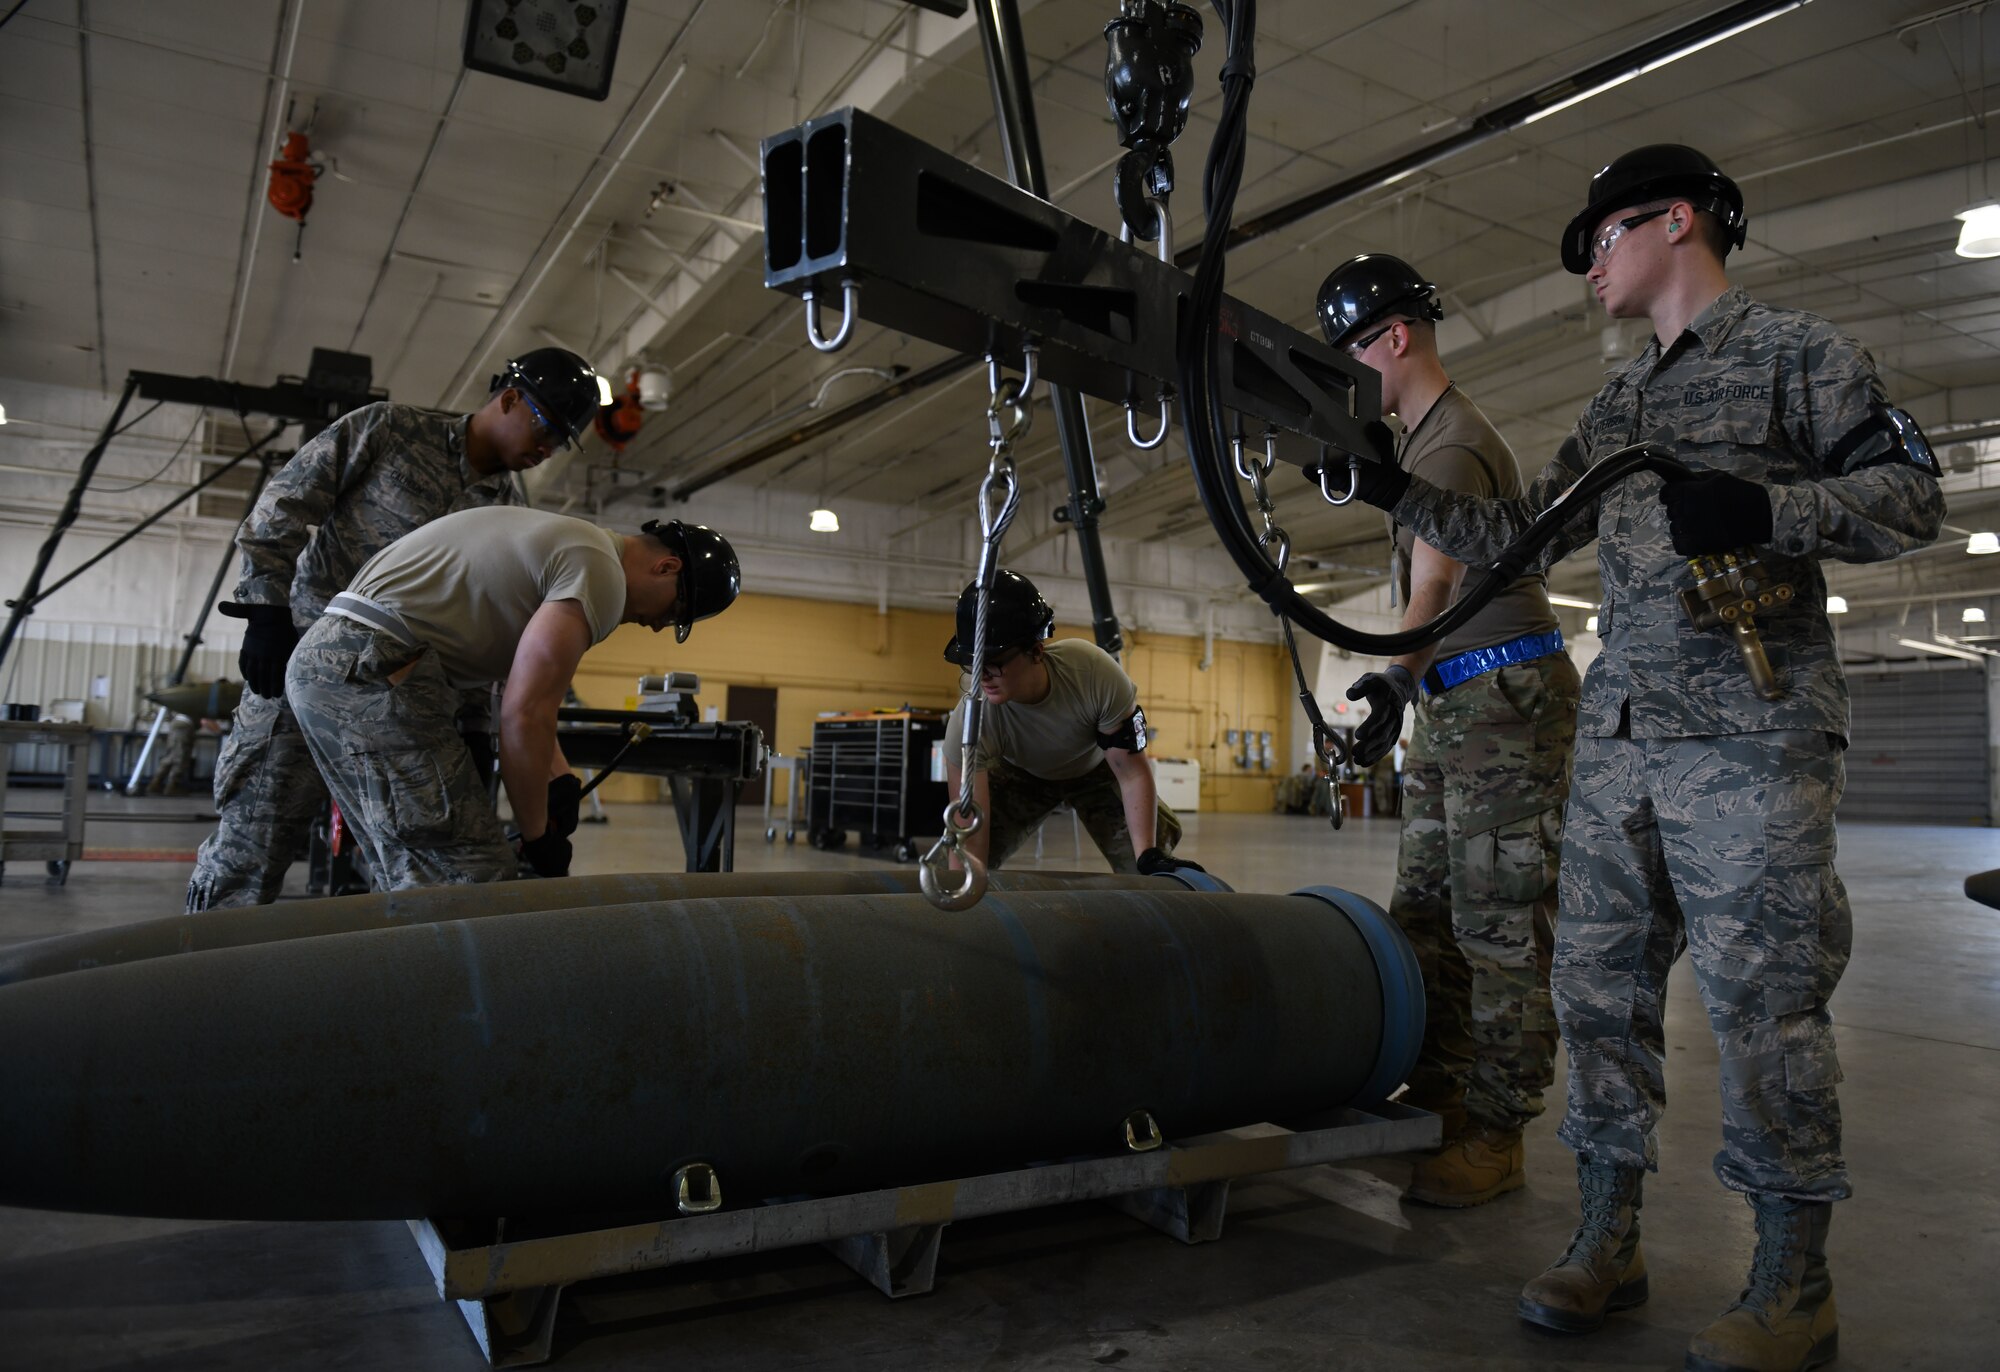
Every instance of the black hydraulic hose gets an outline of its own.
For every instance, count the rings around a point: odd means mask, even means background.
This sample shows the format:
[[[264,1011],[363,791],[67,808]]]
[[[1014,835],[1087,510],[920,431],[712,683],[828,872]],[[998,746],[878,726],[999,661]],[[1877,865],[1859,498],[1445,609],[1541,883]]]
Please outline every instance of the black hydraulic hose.
[[[1244,571],[1252,589],[1276,612],[1339,648],[1381,656],[1398,656],[1439,642],[1464,625],[1506,587],[1523,575],[1533,560],[1573,519],[1578,509],[1597,499],[1607,488],[1643,470],[1672,483],[1695,475],[1662,442],[1646,441],[1617,450],[1598,462],[1545,510],[1528,527],[1448,610],[1421,626],[1392,633],[1369,633],[1343,625],[1303,599],[1252,538],[1235,543],[1218,523],[1226,547]],[[1222,493],[1233,501],[1236,494],[1232,485]]]
[[[1225,452],[1229,447],[1226,418],[1212,402],[1220,366],[1220,309],[1224,276],[1224,252],[1241,175],[1249,93],[1254,80],[1255,0],[1211,0],[1227,34],[1222,77],[1223,103],[1204,169],[1203,190],[1207,224],[1178,346],[1182,415],[1193,478],[1205,510],[1222,543],[1256,593],[1276,614],[1340,648],[1380,656],[1396,656],[1436,644],[1467,622],[1522,573],[1574,517],[1574,512],[1629,475],[1647,470],[1670,482],[1693,475],[1664,443],[1648,441],[1620,449],[1596,464],[1530,525],[1447,611],[1420,627],[1386,634],[1363,632],[1340,623],[1302,598],[1282,570],[1268,558],[1252,526]],[[1382,460],[1357,455],[1352,461]]]

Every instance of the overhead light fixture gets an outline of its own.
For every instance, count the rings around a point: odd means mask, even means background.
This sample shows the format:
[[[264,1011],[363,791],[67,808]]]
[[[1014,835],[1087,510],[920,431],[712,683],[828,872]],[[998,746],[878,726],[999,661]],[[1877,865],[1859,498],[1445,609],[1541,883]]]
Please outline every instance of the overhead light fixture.
[[[1984,555],[2000,553],[2000,536],[1990,531],[1974,532],[1969,538],[1966,547],[1966,552],[1971,555]]]
[[[814,509],[809,515],[809,528],[811,532],[826,533],[840,532],[840,525],[837,515],[831,510],[823,507]]]
[[[665,411],[669,406],[672,388],[671,374],[664,368],[656,365],[638,368],[637,381],[641,406],[650,411]]]
[[[1587,618],[1585,627],[1586,631],[1594,634],[1598,632],[1599,622],[1599,616],[1592,615]]]
[[[1979,259],[2000,256],[2000,203],[1989,202],[1960,212],[1955,217],[1961,221],[1961,230],[1955,250],[1960,257]]]
[[[1897,641],[1899,645],[1926,652],[1958,658],[1973,662],[1979,662],[1983,660],[1980,653],[1936,643],[1900,637]]]
[[[609,406],[615,404],[615,397],[610,384],[606,377],[599,373],[595,375],[599,397],[600,407]]]
[[[1653,72],[1694,53],[1738,35],[1802,6],[1808,0],[1794,0],[1749,17],[1741,22],[1687,43],[1644,63],[1614,74],[1528,115],[1521,121],[1523,125],[1531,124],[1614,88],[1639,76]]]
[[[1966,623],[1987,623],[1987,616],[1984,608],[1973,606],[1962,609],[1961,622]]]
[[[1839,595],[1829,595],[1826,608],[1828,614],[1843,614],[1849,612],[1849,607],[1845,598]]]
[[[1597,602],[1576,597],[1551,593],[1547,597],[1548,601],[1554,605],[1582,609],[1593,610],[1597,608]]]
[[[4,426],[8,422],[4,405],[0,405],[0,426]]]

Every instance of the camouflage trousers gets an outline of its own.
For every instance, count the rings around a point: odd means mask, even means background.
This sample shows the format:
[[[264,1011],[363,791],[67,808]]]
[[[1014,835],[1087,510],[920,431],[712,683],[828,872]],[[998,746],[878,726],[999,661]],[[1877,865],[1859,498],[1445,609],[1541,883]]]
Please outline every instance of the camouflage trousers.
[[[1048,780],[1001,761],[987,771],[991,811],[986,820],[990,827],[989,868],[998,869],[1055,809],[1066,804],[1073,810],[1115,872],[1135,874],[1137,858],[1125,814],[1122,790],[1108,762],[1101,761],[1090,773],[1068,780]],[[1157,847],[1170,854],[1182,837],[1182,829],[1173,811],[1162,801],[1157,801]]]
[[[187,908],[192,913],[203,909],[271,903],[281,895],[286,870],[306,849],[312,824],[325,805],[328,792],[286,700],[264,696],[246,688],[234,713],[232,727],[221,743],[212,788],[219,826],[200,846],[188,891]]]
[[[1724,1145],[1713,1162],[1717,1176],[1728,1189],[1818,1201],[1841,1199],[1851,1193],[1840,1149],[1839,1071],[1827,1002],[1848,962],[1852,930],[1847,894],[1834,869],[1834,812],[1845,781],[1840,741],[1819,731],[1772,731],[1735,736],[1651,740],[1617,736],[1581,740],[1562,862],[1561,911],[1551,986],[1570,1066],[1568,1110],[1559,1135],[1572,1149],[1604,1162],[1657,1168],[1655,1126],[1665,1106],[1663,1017],[1668,971],[1686,949],[1719,1052]]]
[[[1404,770],[1404,813],[1391,913],[1410,940],[1422,969],[1427,1005],[1424,1043],[1410,1081],[1413,1101],[1444,1113],[1462,1105],[1470,1123],[1511,1131],[1540,1114],[1553,1071],[1556,1026],[1548,991],[1556,912],[1556,872],[1576,729],[1579,677],[1567,654],[1557,653],[1475,677],[1421,702]]]
[[[317,620],[293,654],[287,672],[287,694],[315,762],[367,856],[378,890],[490,881],[514,877],[519,865],[457,728],[460,694],[449,685],[434,654],[405,646],[389,636],[334,614]]]

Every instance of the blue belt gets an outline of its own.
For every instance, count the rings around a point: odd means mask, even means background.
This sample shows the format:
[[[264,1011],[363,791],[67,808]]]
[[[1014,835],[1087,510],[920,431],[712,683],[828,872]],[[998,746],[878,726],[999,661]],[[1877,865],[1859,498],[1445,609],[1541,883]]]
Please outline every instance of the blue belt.
[[[1529,634],[1505,643],[1464,652],[1434,663],[1423,677],[1423,686],[1428,694],[1437,695],[1473,678],[1502,668],[1563,651],[1564,646],[1560,629],[1543,634]]]

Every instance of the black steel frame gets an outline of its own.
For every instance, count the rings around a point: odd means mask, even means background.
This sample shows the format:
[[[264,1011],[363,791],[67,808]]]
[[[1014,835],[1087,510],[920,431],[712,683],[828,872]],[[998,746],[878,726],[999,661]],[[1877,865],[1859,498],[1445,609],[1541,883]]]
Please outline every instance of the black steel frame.
[[[810,289],[830,309],[851,282],[861,318],[938,343],[1020,364],[1023,341],[1035,341],[1040,375],[1057,385],[1149,410],[1175,385],[1177,331],[1193,278],[1146,247],[1130,245],[861,111],[844,108],[763,140],[766,286],[798,295]],[[1232,297],[1224,297],[1222,365],[1216,404],[1253,424],[1298,433],[1348,453],[1369,451],[1361,430],[1380,416],[1379,375],[1298,329]]]

